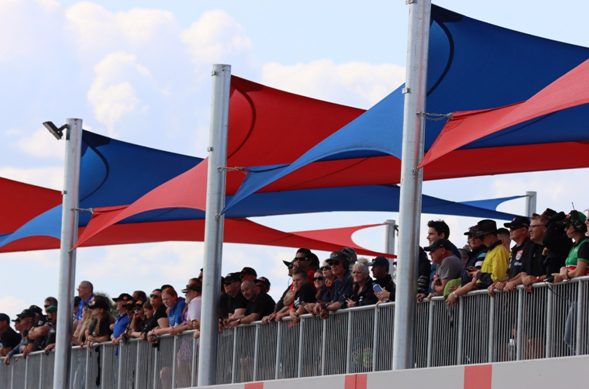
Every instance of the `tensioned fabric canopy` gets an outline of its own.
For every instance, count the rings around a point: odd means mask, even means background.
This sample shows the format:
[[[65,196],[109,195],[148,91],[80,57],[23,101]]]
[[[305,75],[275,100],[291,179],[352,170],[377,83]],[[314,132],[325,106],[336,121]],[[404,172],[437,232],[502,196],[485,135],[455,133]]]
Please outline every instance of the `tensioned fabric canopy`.
[[[526,100],[545,86],[589,58],[589,49],[517,32],[472,19],[433,5],[429,47],[427,113],[425,148],[429,149],[442,129],[447,114],[458,111],[475,110],[514,104]],[[328,165],[336,171],[332,174],[322,172],[321,178],[331,185],[378,184],[390,184],[399,182],[402,130],[403,96],[401,86],[372,108],[309,150],[291,164],[261,166],[257,165],[246,166],[247,178],[226,208],[228,210],[256,191],[280,187],[301,188],[318,184],[316,170]],[[547,115],[521,124],[517,132],[507,131],[499,136],[486,137],[470,148],[456,150],[433,162],[424,169],[424,179],[433,179],[582,167],[588,166],[589,144],[580,142],[587,140],[586,119],[589,107],[579,107],[552,115]],[[529,163],[522,164],[522,156],[540,155],[551,154],[553,158],[529,158]]]
[[[589,107],[585,106],[589,101],[589,59],[553,82],[526,101],[508,106],[486,110],[455,112],[421,162],[420,166],[424,166],[440,158],[457,149],[468,145],[469,148],[492,147],[493,143],[502,137],[508,136],[513,138],[521,132],[526,132],[527,126],[523,123],[529,123],[533,120],[541,120],[555,124],[549,134],[542,134],[532,133],[526,134],[522,141],[529,143],[563,142],[570,141],[589,141],[589,126],[586,121],[577,120],[582,115],[589,115]],[[532,160],[520,162],[532,164]],[[563,153],[570,152],[565,149]],[[585,155],[588,162],[589,156]]]

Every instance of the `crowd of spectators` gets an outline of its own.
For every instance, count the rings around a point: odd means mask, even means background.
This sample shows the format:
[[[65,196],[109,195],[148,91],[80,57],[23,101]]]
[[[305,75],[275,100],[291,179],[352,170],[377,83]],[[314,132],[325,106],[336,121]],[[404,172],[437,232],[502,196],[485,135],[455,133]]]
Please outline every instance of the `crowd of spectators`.
[[[418,303],[434,296],[444,296],[449,305],[456,303],[460,297],[473,290],[486,289],[490,295],[498,291],[511,291],[521,284],[529,291],[534,282],[561,282],[568,279],[589,274],[588,214],[573,210],[567,214],[548,209],[541,214],[535,214],[530,218],[518,216],[504,225],[513,244],[502,240],[495,221],[488,219],[481,220],[466,231],[467,245],[460,250],[450,239],[450,229],[443,220],[435,220],[428,223],[427,246],[418,250],[418,272],[415,284]],[[395,284],[389,270],[394,262],[381,256],[372,259],[358,258],[354,250],[348,247],[332,253],[322,263],[310,249],[300,248],[292,260],[283,261],[291,281],[277,302],[268,294],[271,284],[268,278],[258,275],[255,269],[247,267],[222,277],[221,297],[219,303],[219,330],[257,321],[268,323],[289,317],[295,326],[302,314],[311,314],[324,319],[338,309],[395,301]],[[107,296],[95,293],[91,281],[81,281],[74,301],[72,322],[73,328],[72,345],[86,346],[109,341],[116,345],[134,337],[157,346],[160,335],[175,335],[194,329],[193,338],[199,338],[201,308],[202,270],[201,275],[189,280],[180,297],[172,285],[163,285],[148,294],[139,290],[130,293],[122,293],[111,301]],[[23,310],[14,320],[14,330],[7,315],[0,312],[0,355],[8,365],[15,354],[27,354],[34,351],[51,350],[55,345],[57,301],[54,297],[46,297],[42,308],[33,305]]]

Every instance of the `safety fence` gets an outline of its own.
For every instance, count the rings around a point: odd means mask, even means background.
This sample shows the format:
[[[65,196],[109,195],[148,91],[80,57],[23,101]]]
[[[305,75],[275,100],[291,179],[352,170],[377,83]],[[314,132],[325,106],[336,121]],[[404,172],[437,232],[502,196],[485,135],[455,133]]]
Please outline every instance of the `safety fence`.
[[[532,292],[520,288],[512,292],[497,293],[490,298],[485,291],[478,291],[462,297],[456,305],[448,306],[440,296],[416,305],[414,367],[429,367],[580,355],[589,353],[589,277],[554,285],[543,283],[534,285]],[[336,374],[390,370],[392,365],[394,302],[379,305],[340,310],[325,320],[305,314],[297,324],[288,319],[277,323],[244,325],[223,331],[219,336],[216,366],[218,384]],[[133,340],[118,346],[106,343],[84,348],[74,347],[72,353],[70,388],[177,388],[195,386],[197,382],[198,342],[191,331],[180,335],[160,337],[158,346]],[[14,389],[52,387],[54,353],[35,352],[24,358],[16,355],[8,366],[0,365],[0,387]]]

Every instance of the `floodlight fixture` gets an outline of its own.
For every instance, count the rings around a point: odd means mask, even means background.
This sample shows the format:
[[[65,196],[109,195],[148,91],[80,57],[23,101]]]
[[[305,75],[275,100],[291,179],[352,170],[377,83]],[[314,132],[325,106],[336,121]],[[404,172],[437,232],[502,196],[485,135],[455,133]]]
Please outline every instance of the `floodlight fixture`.
[[[66,124],[58,128],[54,123],[50,121],[47,121],[42,123],[45,128],[58,140],[60,140],[63,136],[64,129],[68,129],[68,125]]]

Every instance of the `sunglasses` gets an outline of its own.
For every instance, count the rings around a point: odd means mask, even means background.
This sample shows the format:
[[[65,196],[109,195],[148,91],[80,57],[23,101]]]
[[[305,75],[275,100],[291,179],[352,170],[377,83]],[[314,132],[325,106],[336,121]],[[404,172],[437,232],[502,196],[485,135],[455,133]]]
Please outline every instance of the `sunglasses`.
[[[324,277],[314,277],[313,280],[316,281],[323,281],[324,279]]]
[[[150,298],[161,298],[161,296],[156,294],[150,294]]]

